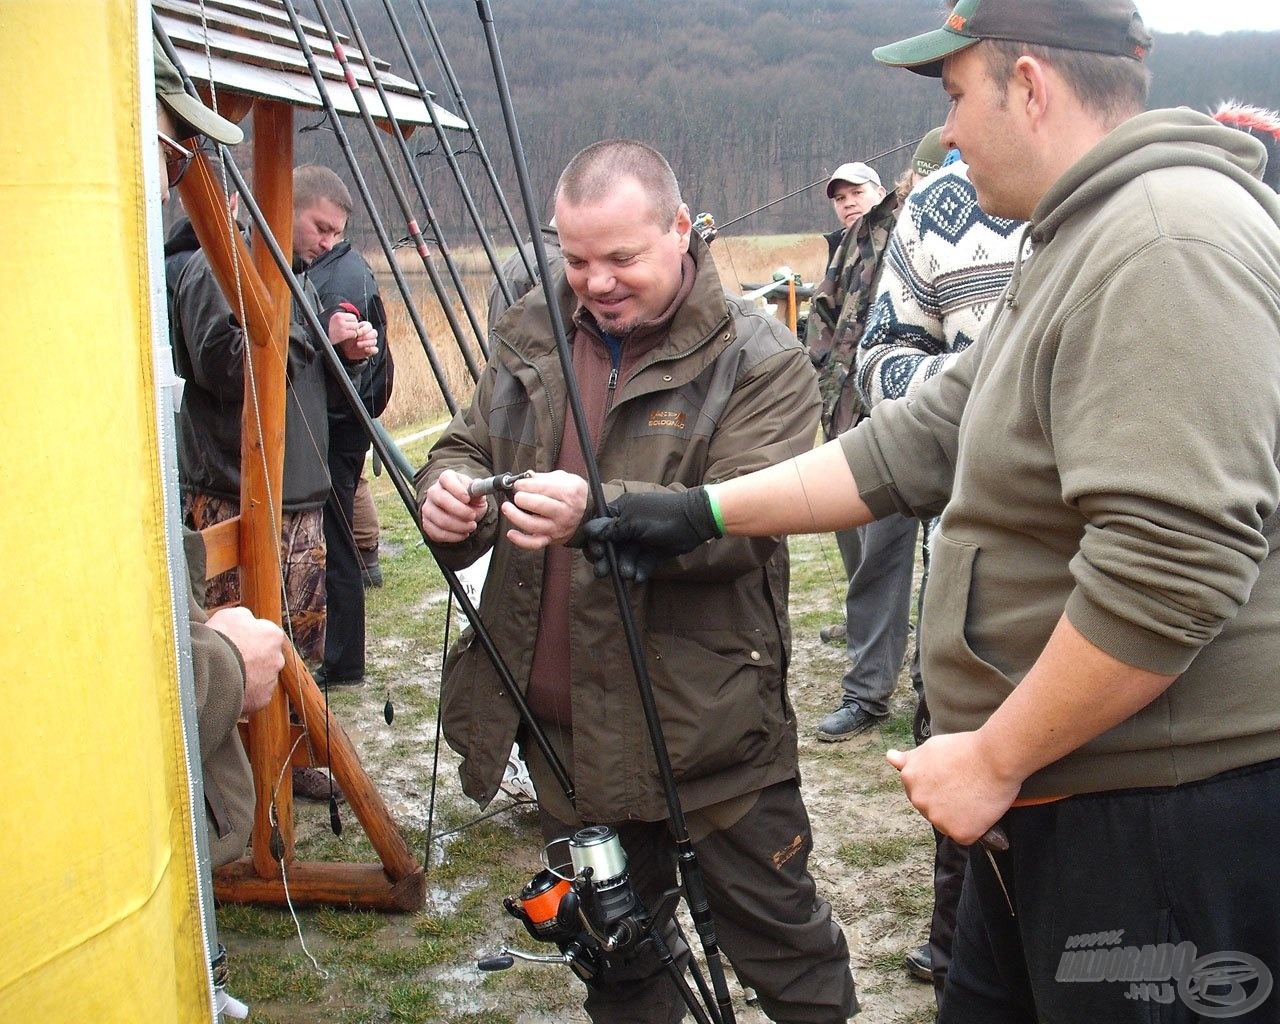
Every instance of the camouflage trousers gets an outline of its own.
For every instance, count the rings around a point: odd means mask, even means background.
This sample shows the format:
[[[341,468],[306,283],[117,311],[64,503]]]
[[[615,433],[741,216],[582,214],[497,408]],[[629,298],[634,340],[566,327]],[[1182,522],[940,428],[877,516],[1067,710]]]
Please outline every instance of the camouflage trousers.
[[[283,575],[283,600],[284,626],[300,656],[310,664],[323,659],[326,615],[326,547],[323,528],[323,508],[302,512],[282,514],[281,525],[280,568]],[[183,515],[186,523],[191,529],[200,530],[239,515],[239,501],[199,493],[183,492]],[[241,603],[240,570],[234,568],[208,580],[205,606],[212,608]]]

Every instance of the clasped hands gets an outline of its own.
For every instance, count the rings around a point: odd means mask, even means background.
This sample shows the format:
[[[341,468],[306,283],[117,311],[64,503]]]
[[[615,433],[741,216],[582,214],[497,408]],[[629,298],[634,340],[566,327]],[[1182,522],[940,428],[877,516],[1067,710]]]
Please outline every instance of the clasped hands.
[[[357,313],[344,308],[333,313],[328,322],[327,333],[330,341],[349,362],[356,362],[377,354],[378,332],[368,321],[360,319]]]
[[[501,511],[508,524],[507,538],[514,546],[528,550],[538,550],[553,544],[566,544],[577,532],[585,514],[588,502],[587,481],[574,474],[558,470],[548,473],[537,473],[516,482],[512,490],[501,502]],[[467,488],[474,478],[453,470],[445,470],[427,491],[420,505],[422,527],[431,541],[437,543],[458,543],[468,538],[478,527],[488,508],[488,499],[485,495],[471,496]]]
[[[506,536],[513,545],[530,551],[571,541],[581,528],[586,538],[586,552],[598,578],[609,574],[607,544],[613,543],[622,577],[641,583],[650,578],[657,561],[687,553],[704,542],[719,536],[704,487],[680,491],[639,491],[620,494],[609,504],[606,515],[584,522],[589,496],[586,480],[574,474],[556,470],[517,481],[510,496],[500,506],[509,526]],[[467,493],[472,477],[447,469],[429,488],[420,506],[423,528],[431,542],[456,544],[471,536],[488,509],[488,498]]]

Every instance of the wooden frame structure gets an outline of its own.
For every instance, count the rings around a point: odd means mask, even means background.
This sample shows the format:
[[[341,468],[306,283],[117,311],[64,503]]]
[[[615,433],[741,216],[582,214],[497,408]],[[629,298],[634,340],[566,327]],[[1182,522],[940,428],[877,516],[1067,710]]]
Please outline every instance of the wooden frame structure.
[[[257,798],[251,854],[214,872],[214,893],[222,901],[304,905],[333,904],[397,911],[420,909],[425,899],[425,872],[399,833],[392,814],[361,765],[356,751],[297,652],[289,645],[280,687],[267,707],[250,717],[245,731]],[[245,397],[242,436],[240,516],[204,530],[208,576],[239,566],[243,604],[257,616],[281,623],[279,540],[285,431],[286,374],[291,294],[261,239],[249,250],[227,211],[225,195],[208,155],[200,152],[179,185],[183,204],[216,278],[233,309],[243,309],[246,338]],[[155,9],[173,42],[190,50],[189,71],[197,82],[216,81],[219,113],[237,122],[252,114],[253,194],[268,227],[284,252],[291,251],[293,216],[293,107],[321,105],[296,53],[290,51],[284,12],[271,0],[209,0],[213,20],[191,22],[189,6],[173,0],[156,0]],[[295,860],[291,766],[314,761],[328,765],[381,861],[373,865]],[[376,72],[384,85],[397,91],[388,101],[406,133],[431,121],[425,103],[410,84],[387,73],[379,62]],[[331,99],[346,87],[336,60],[324,73]],[[434,115],[444,127],[457,128],[466,124],[438,107]],[[317,53],[334,51],[317,36],[313,45]],[[290,722],[290,706],[302,724]]]

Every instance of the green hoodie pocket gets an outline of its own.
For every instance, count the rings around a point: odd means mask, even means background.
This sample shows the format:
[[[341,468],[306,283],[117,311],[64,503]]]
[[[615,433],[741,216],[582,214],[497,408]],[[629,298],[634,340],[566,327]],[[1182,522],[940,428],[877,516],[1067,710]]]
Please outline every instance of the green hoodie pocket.
[[[980,727],[1012,691],[1015,685],[1011,679],[977,655],[969,645],[966,627],[972,616],[980,615],[982,610],[971,607],[973,576],[982,551],[977,545],[953,541],[938,528],[932,540],[929,574],[923,610],[922,672],[935,735],[967,731]]]

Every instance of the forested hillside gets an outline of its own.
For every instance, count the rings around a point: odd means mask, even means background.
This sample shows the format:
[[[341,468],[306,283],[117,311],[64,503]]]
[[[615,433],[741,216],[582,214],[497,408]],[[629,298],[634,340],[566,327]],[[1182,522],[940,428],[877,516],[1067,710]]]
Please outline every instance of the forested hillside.
[[[869,55],[874,46],[937,25],[939,4],[929,0],[491,0],[495,26],[535,193],[545,198],[565,160],[583,145],[608,136],[631,136],[650,142],[669,156],[694,211],[707,210],[722,224],[821,178],[847,159],[869,159],[886,180],[904,168],[912,148],[871,160],[918,137],[945,117],[945,100],[937,81],[877,65]],[[1150,62],[1154,75],[1152,104],[1206,108],[1227,96],[1280,107],[1280,33],[1233,33],[1222,36],[1157,36]],[[482,25],[472,0],[426,3],[444,50],[518,217],[518,191]],[[831,219],[821,187],[810,189],[746,220],[732,230],[743,233],[810,231]],[[423,134],[419,165],[449,239],[465,238],[463,207],[446,164]],[[455,108],[421,15],[423,0],[392,0],[424,78],[444,107]],[[401,50],[389,26],[383,0],[354,0],[369,46],[405,78],[410,76]],[[299,141],[299,157],[320,159],[345,172],[342,158],[328,133],[314,132]],[[474,175],[475,195],[488,223],[497,228],[501,216],[474,154],[461,158]],[[354,120],[347,129],[373,168],[372,149]],[[352,225],[358,235],[365,220],[358,216]],[[394,207],[384,185],[378,194]]]

